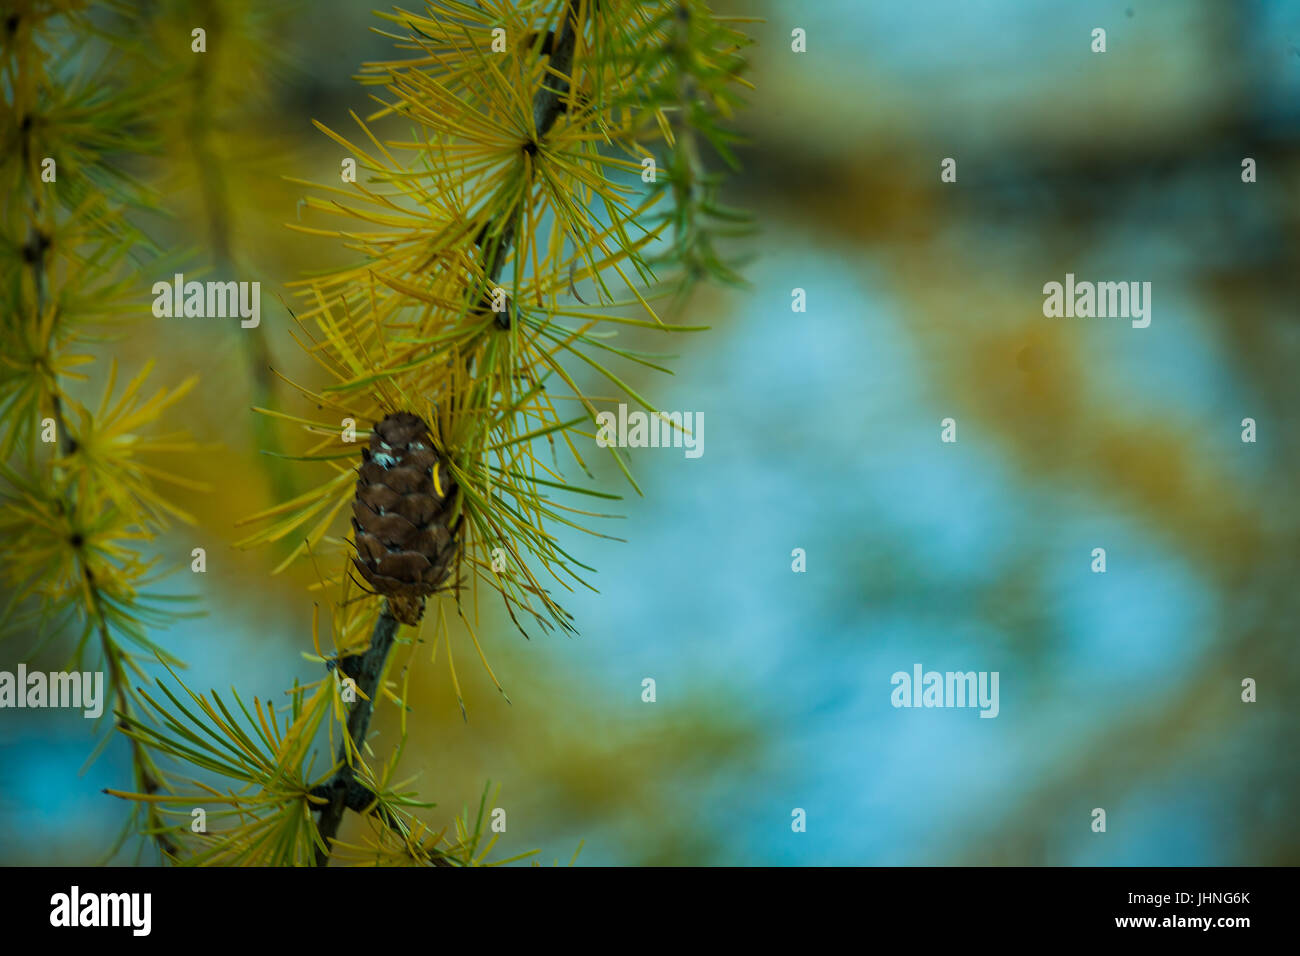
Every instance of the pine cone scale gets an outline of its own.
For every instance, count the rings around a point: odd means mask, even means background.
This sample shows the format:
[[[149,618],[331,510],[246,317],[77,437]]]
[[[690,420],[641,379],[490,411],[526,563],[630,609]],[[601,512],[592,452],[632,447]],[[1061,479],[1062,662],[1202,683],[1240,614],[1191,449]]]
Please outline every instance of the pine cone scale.
[[[394,613],[402,623],[417,624],[422,614],[425,596],[434,593],[448,577],[458,549],[456,530],[448,525],[457,489],[424,421],[408,411],[391,414],[374,427],[368,448],[363,448],[353,504],[353,524],[356,555],[353,562],[375,592],[388,596]]]

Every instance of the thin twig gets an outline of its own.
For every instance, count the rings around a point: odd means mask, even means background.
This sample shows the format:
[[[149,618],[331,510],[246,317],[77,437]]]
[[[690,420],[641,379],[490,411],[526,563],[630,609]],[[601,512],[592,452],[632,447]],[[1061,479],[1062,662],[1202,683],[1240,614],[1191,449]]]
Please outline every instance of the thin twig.
[[[549,68],[560,75],[563,79],[548,75],[533,100],[533,117],[538,141],[547,135],[564,109],[564,99],[569,94],[570,76],[576,44],[575,15],[571,3],[565,7],[558,37],[549,54]],[[513,243],[518,213],[525,199],[521,198],[518,203],[511,206],[497,221],[502,231],[484,271],[490,283],[498,280],[510,247]],[[482,238],[493,231],[490,227],[480,234]]]
[[[33,189],[31,199],[31,216],[24,257],[31,270],[34,290],[34,324],[40,328],[48,303],[48,256],[51,238],[42,228],[41,222],[45,217],[40,189]],[[119,656],[120,650],[112,639],[100,602],[100,592],[92,571],[79,551],[88,597],[88,614],[96,623],[110,676],[110,684],[121,712],[130,720],[132,713],[129,687]],[[63,454],[69,456],[78,452],[78,445],[67,423],[57,374],[51,373],[50,398],[58,441]],[[139,742],[133,739],[131,743],[132,764],[137,784],[148,793],[155,793],[161,786],[157,769]],[[163,831],[163,822],[154,807],[150,806],[145,812],[155,840],[165,860],[176,856],[176,844]],[[30,116],[25,115],[20,124],[22,136],[21,150],[25,166],[32,153]],[[59,503],[67,509],[70,520],[75,521],[77,513],[74,488],[67,489],[68,500]],[[52,327],[50,341],[44,344],[49,348],[56,333]],[[30,104],[23,104],[24,112]]]
[[[129,689],[128,676],[123,665],[121,650],[112,639],[100,600],[100,592],[91,569],[83,563],[83,576],[90,595],[90,603],[110,673],[110,684],[117,697],[119,721],[128,726],[139,723],[134,716]],[[164,787],[160,773],[141,741],[130,737],[132,760],[137,785],[147,794],[154,794]],[[167,835],[165,823],[152,803],[144,812],[164,860],[175,859],[179,853],[179,846]]]

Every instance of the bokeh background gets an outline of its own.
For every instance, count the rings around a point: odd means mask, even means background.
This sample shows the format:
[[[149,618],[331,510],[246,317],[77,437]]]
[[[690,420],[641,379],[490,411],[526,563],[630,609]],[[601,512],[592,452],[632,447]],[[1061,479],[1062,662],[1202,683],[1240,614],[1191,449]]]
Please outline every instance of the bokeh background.
[[[501,854],[540,849],[540,860],[594,864],[1239,864],[1300,862],[1297,471],[1300,457],[1300,3],[1285,0],[754,2],[718,6],[758,17],[742,173],[728,197],[758,215],[747,291],[703,289],[679,319],[713,326],[680,342],[674,378],[623,368],[661,407],[705,414],[704,457],[657,449],[630,451],[644,498],[601,464],[598,488],[624,493],[619,519],[565,545],[598,570],[598,592],[570,596],[581,636],[522,638],[499,612],[484,626],[485,649],[511,700],[497,693],[464,640],[454,646],[468,717],[463,720],[442,655],[416,673],[407,768],[443,823],[492,783],[509,818]],[[365,3],[157,2],[138,27],[178,103],[161,153],[134,171],[161,191],[167,215],[144,223],[193,272],[263,282],[263,323],[256,334],[223,320],[153,320],[146,304],[131,336],[106,348],[130,367],[156,357],[163,379],[204,376],[179,418],[211,451],[169,465],[214,487],[178,500],[202,520],[162,542],[178,565],[206,546],[208,574],[176,576],[175,590],[200,593],[207,615],[158,638],[187,662],[192,685],[276,698],[295,678],[312,679],[308,564],[271,577],[280,552],[235,550],[236,523],[314,477],[259,452],[300,441],[248,409],[294,402],[265,366],[312,380],[276,296],[306,271],[340,260],[340,249],[288,232],[304,190],[283,177],[331,181],[342,154],[309,120],[341,129],[368,104],[352,73],[391,50]],[[76,714],[19,711],[0,721],[0,863],[88,864],[110,850],[126,809],[99,791],[129,782],[129,755],[119,740],[87,766],[96,731]],[[919,662],[928,669],[1000,671],[1001,714],[891,708],[889,675]],[[1070,272],[1080,279],[1151,281],[1153,322],[1043,318],[1041,286]],[[209,54],[191,57],[187,34],[206,24]],[[939,442],[944,417],[958,420],[958,444]],[[1090,573],[1092,548],[1107,549],[1108,573]],[[1242,678],[1258,680],[1258,703],[1241,703]],[[942,158],[957,159],[958,182],[940,183]],[[1258,183],[1241,183],[1241,158],[1257,160]],[[1242,418],[1258,421],[1258,443],[1240,442]],[[1091,832],[1091,808],[1107,809],[1108,832]],[[1107,53],[1090,52],[1092,28],[1107,29]],[[790,52],[792,28],[807,30],[807,53]],[[395,714],[381,708],[376,727],[392,739]],[[794,287],[808,292],[807,313],[790,312]],[[807,833],[791,832],[792,809],[807,810]],[[791,549],[806,549],[807,572],[791,572]],[[641,702],[644,677],[657,680],[657,703]]]

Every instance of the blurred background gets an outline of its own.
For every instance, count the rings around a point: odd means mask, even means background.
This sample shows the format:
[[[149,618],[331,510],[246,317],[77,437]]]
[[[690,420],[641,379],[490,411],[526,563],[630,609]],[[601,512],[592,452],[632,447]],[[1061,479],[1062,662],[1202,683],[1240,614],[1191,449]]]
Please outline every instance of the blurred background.
[[[704,456],[657,448],[629,451],[644,498],[601,460],[596,487],[626,495],[600,530],[625,542],[574,536],[563,544],[595,569],[598,592],[569,596],[581,636],[521,636],[497,608],[479,634],[511,701],[503,700],[463,639],[452,646],[469,717],[462,719],[443,655],[417,672],[405,767],[443,824],[492,784],[508,817],[501,855],[539,848],[540,860],[594,864],[1008,864],[1223,865],[1300,863],[1298,587],[1300,517],[1293,486],[1300,462],[1300,1],[978,0],[732,2],[718,8],[758,17],[742,173],[728,197],[758,215],[748,291],[702,290],[679,318],[713,330],[676,339],[675,377],[619,368],[663,408],[705,414]],[[310,563],[271,577],[282,552],[234,550],[238,522],[319,476],[258,452],[301,440],[248,411],[256,403],[301,410],[264,368],[319,382],[288,334],[287,283],[343,257],[338,247],[288,232],[305,190],[282,177],[330,182],[343,154],[309,120],[343,131],[369,104],[351,74],[391,51],[366,3],[158,2],[138,34],[183,71],[170,86],[184,104],[160,154],[136,172],[161,190],[168,215],[144,223],[191,273],[263,282],[263,324],[143,318],[112,350],[129,367],[157,357],[163,381],[203,376],[177,418],[213,450],[168,466],[213,483],[211,494],[176,496],[201,521],[162,542],[178,565],[205,546],[209,572],[172,579],[178,593],[199,589],[207,615],[156,637],[188,663],[190,684],[277,699],[295,677],[312,681]],[[77,714],[17,711],[0,725],[0,863],[93,864],[112,846],[126,809],[99,791],[129,782],[129,753],[119,740],[87,767],[96,731]],[[1152,282],[1152,323],[1044,317],[1042,286],[1070,272],[1079,279]],[[891,707],[892,673],[925,669],[1000,672],[1000,714]],[[192,24],[207,24],[209,54],[191,58],[187,40]],[[389,707],[376,717],[381,741],[396,739]],[[940,443],[940,420],[958,422],[958,443]],[[957,183],[939,181],[943,158],[957,159]],[[1090,572],[1094,547],[1107,549],[1107,574]],[[807,313],[791,313],[791,289],[807,290]],[[1107,833],[1091,832],[1092,808],[1106,808]],[[1240,441],[1244,417],[1258,422],[1258,443]],[[1258,182],[1241,182],[1242,158],[1256,159]],[[1245,677],[1258,681],[1258,703],[1240,701]],[[1093,28],[1107,30],[1107,53],[1091,52]],[[790,51],[793,28],[807,31],[807,53]],[[793,809],[807,811],[807,833],[791,832]],[[807,572],[792,572],[792,549],[806,550]],[[657,702],[641,701],[645,677],[656,680]]]

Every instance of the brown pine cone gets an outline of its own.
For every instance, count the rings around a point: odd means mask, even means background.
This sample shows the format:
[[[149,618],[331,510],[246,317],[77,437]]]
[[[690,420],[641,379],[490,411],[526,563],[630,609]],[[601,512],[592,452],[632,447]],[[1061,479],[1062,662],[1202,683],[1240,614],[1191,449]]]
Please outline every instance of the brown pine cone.
[[[354,538],[357,554],[353,562],[376,592],[387,596],[393,615],[403,624],[417,624],[423,613],[426,596],[435,592],[447,577],[456,554],[461,519],[449,526],[456,490],[448,466],[436,450],[427,424],[410,411],[390,414],[373,428],[368,449],[363,448],[353,505]]]

